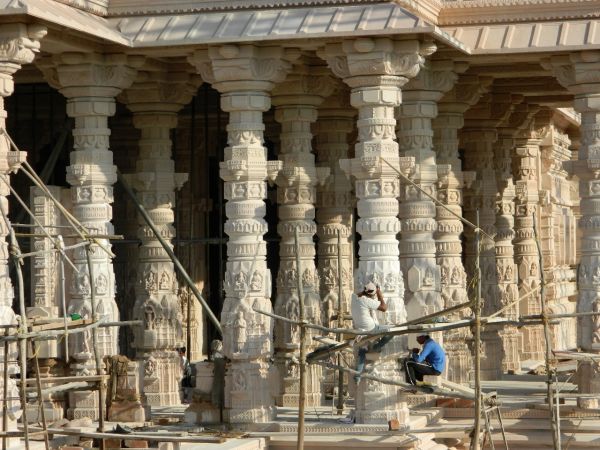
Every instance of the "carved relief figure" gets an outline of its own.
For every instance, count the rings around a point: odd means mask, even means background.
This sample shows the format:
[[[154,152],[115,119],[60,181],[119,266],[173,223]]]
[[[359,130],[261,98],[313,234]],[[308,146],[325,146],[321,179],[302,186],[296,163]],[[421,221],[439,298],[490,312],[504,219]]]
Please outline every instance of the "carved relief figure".
[[[449,273],[449,268],[446,266],[441,266],[441,284],[445,286],[448,285]]]
[[[593,312],[599,315],[592,316],[593,330],[592,343],[596,344],[600,344],[600,296],[599,294],[593,304]]]
[[[454,267],[452,271],[451,280],[451,284],[454,285],[458,285],[460,284],[461,276],[460,270],[458,267]]]
[[[97,277],[96,282],[96,293],[99,295],[104,295],[108,293],[108,281],[107,277],[103,274],[101,274]]]
[[[145,306],[144,311],[145,320],[147,329],[149,330],[153,330],[155,326],[156,315],[154,309],[151,305],[147,303]]]
[[[160,290],[169,290],[172,286],[170,282],[170,278],[168,274],[164,271],[163,271],[161,275],[159,286]]]
[[[397,281],[396,277],[393,273],[389,273],[385,276],[384,289],[386,291],[394,291],[396,288]]]
[[[538,275],[538,266],[536,262],[532,262],[530,269],[529,275],[532,277],[537,277]],[[600,275],[600,272],[599,273]]]
[[[157,288],[157,276],[155,272],[151,270],[149,270],[146,274],[144,278],[144,287],[146,291],[152,293],[152,292],[156,292]]]
[[[247,284],[247,277],[245,273],[240,271],[235,275],[234,280],[234,289],[240,291],[245,291]]]
[[[600,284],[600,266],[597,266],[594,270],[593,276],[592,277],[592,281],[594,285],[596,285]]]
[[[247,332],[246,334],[247,323],[245,319],[242,311],[238,311],[235,319],[233,323],[233,336],[234,346],[233,353],[242,353],[247,339]]]
[[[428,267],[425,273],[425,275],[423,281],[423,285],[426,286],[433,286],[434,282],[434,275],[432,269]]]
[[[506,267],[505,275],[504,277],[505,281],[512,281],[513,279],[513,269],[512,265],[508,265],[507,269]]]
[[[253,291],[259,291],[262,289],[263,285],[263,278],[261,274],[257,271],[254,271],[251,281],[250,285],[250,289]]]

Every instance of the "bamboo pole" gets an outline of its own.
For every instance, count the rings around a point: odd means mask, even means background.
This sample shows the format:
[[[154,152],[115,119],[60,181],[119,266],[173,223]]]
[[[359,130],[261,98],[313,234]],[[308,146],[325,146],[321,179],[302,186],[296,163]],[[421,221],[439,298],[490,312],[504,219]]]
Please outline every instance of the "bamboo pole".
[[[63,319],[64,331],[64,353],[65,365],[69,365],[69,344],[67,316],[66,297],[65,283],[65,279],[64,260],[60,252],[58,256],[59,262],[59,285]],[[58,243],[61,248],[64,248],[64,242],[62,236],[58,236]]]
[[[4,343],[4,355],[3,378],[3,403],[2,407],[3,415],[2,421],[3,425],[3,432],[6,433],[8,432],[8,379],[8,365],[9,361],[8,357],[9,349],[9,342],[7,339]],[[2,438],[2,450],[7,450],[7,439],[4,435]],[[8,334],[10,328],[5,328],[5,334]]]
[[[480,345],[481,339],[481,272],[480,261],[479,210],[476,211],[475,246],[476,257],[475,260],[475,274],[477,278],[477,289],[476,293],[477,297],[474,306],[473,310],[475,318],[472,330],[474,337],[474,355],[475,397],[474,401],[475,403],[474,422],[473,435],[470,446],[471,450],[480,450],[481,414],[482,410],[481,393],[481,375],[480,371],[481,365]]]
[[[469,327],[475,324],[475,319],[462,319],[458,321],[445,323],[402,326],[398,326],[390,328],[384,332],[378,331],[360,331],[352,329],[347,329],[331,328],[291,319],[255,308],[252,310],[275,319],[300,326],[302,324],[307,328],[319,330],[328,333],[343,333],[358,336],[367,336],[368,341],[386,335],[398,335],[413,334],[419,332],[428,332],[445,331],[458,328]],[[493,325],[511,325],[519,327],[531,325],[542,325],[541,320],[537,321],[529,320],[525,322],[504,318],[496,318],[490,319],[482,317],[479,323]],[[341,350],[348,345],[345,341],[336,349]]]
[[[483,230],[480,229],[478,224],[476,225],[471,222],[451,209],[437,198],[426,191],[424,189],[395,167],[384,158],[380,156],[379,158],[391,168],[406,182],[410,184],[427,197],[437,205],[444,209],[452,215],[459,220],[472,228],[491,241],[494,242],[494,238],[488,234]]]
[[[22,337],[27,331],[27,321],[25,305],[24,290],[24,285],[21,267],[22,261],[20,255],[20,251],[14,230],[11,226],[3,207],[0,204],[0,209],[6,226],[9,232],[10,240],[10,253],[14,263],[17,275],[17,279],[19,294],[20,317],[19,328],[20,332],[19,343],[19,356],[20,376],[23,381],[20,392],[21,396],[22,417],[24,431],[25,445],[26,450],[30,449],[28,430],[26,387],[27,371],[27,343],[26,338]]]
[[[144,220],[151,229],[153,233],[180,273],[186,283],[204,308],[209,318],[221,336],[223,336],[223,332],[219,321],[212,311],[196,286],[179,260],[174,253],[170,244],[166,242],[143,206],[138,200],[135,194],[120,172],[117,171],[118,179],[125,191],[131,199],[136,208]]]
[[[550,409],[550,415],[553,444],[555,450],[560,450],[561,446],[558,425],[559,418],[557,417],[558,404],[556,404],[556,411],[554,407],[554,393],[552,377],[553,373],[552,360],[552,351],[551,330],[548,322],[546,301],[545,294],[545,277],[542,250],[537,229],[536,217],[534,213],[532,216],[533,224],[534,236],[538,253],[538,264],[540,272],[540,285],[541,289],[540,296],[541,315],[543,324],[545,344],[545,361],[547,380],[546,379],[548,401]]]
[[[92,319],[94,322],[98,322],[97,308],[95,294],[95,285],[94,270],[91,255],[91,244],[85,247],[90,283],[90,296]],[[92,338],[93,342],[96,371],[96,375],[101,375],[103,371],[101,358],[99,352],[98,331],[97,327],[92,329]],[[104,381],[99,381],[99,403],[98,407],[99,417],[99,427],[97,431],[104,432],[105,419],[104,414],[104,404],[105,400],[104,395]],[[100,441],[100,449],[104,450],[104,441]]]
[[[63,336],[66,332],[62,329],[58,330],[46,330],[33,332],[23,333],[18,332],[7,335],[0,336],[0,341],[6,341],[13,342],[18,341],[21,339],[50,340],[56,339]],[[74,329],[69,329],[66,334],[76,334],[91,330],[98,327],[104,323],[100,321],[99,321]]]
[[[34,361],[36,373],[36,385],[38,397],[39,408],[39,412],[41,416],[45,447],[45,450],[50,450],[50,447],[47,429],[47,425],[44,407],[43,403],[42,390],[40,379],[39,360],[37,354],[38,349],[35,341],[32,341],[32,350]]]
[[[337,234],[337,248],[338,284],[338,328],[344,328],[343,294],[344,292],[343,288],[342,265],[342,244],[341,231],[338,227]],[[340,369],[338,372],[338,386],[337,409],[337,414],[342,416],[344,407],[344,372]],[[338,353],[337,358],[338,365],[342,366],[342,358],[341,353]],[[342,342],[343,336],[341,333],[337,333],[337,340]]]
[[[48,232],[38,219],[29,208],[27,205],[7,180],[4,175],[0,175],[0,178],[9,189],[12,195],[29,215],[36,224],[42,231],[43,235],[40,237],[47,237],[53,244],[58,249],[58,244]],[[63,251],[61,253],[63,256],[71,266],[76,273],[78,270],[74,264]]]
[[[299,308],[300,343],[299,374],[300,378],[299,382],[298,421],[297,450],[304,450],[304,445],[305,397],[306,387],[306,355],[305,338],[306,330],[304,322],[305,321],[304,300],[300,252],[299,231],[299,227],[295,227],[295,250],[297,270],[297,284]]]
[[[118,439],[145,440],[161,442],[187,443],[206,444],[217,444],[226,442],[225,438],[217,436],[178,436],[173,433],[159,433],[145,432],[139,433],[123,434],[104,432],[88,432],[77,429],[59,428],[49,428],[48,431],[51,434],[70,436],[76,436],[97,439],[101,442],[105,439]],[[42,430],[39,427],[31,427],[32,431],[37,432]]]
[[[409,383],[403,382],[396,379],[390,379],[372,375],[368,373],[360,373],[357,371],[352,369],[327,362],[323,361],[316,363],[326,367],[343,371],[352,375],[361,375],[361,379],[369,379],[381,383],[400,387],[409,392],[419,392],[437,396],[458,398],[460,399],[473,400],[475,395],[461,392],[452,389],[440,388],[433,386],[416,386]]]

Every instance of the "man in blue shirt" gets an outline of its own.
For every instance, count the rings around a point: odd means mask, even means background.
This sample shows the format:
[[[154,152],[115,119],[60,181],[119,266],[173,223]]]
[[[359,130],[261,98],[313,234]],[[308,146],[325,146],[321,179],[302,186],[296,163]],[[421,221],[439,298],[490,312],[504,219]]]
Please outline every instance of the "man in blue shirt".
[[[417,381],[423,381],[423,375],[439,375],[443,372],[445,364],[446,356],[443,348],[428,335],[419,335],[416,340],[422,347],[420,354],[417,348],[413,349],[411,357],[406,359],[405,363],[405,367],[407,382],[416,386]]]

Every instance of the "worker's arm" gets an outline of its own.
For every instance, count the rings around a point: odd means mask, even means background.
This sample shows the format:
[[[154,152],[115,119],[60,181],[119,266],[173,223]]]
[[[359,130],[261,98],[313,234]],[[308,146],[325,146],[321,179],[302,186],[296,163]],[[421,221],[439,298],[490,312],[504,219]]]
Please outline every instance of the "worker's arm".
[[[426,342],[420,354],[419,353],[415,360],[420,363],[424,362],[431,352],[432,350],[432,345],[429,345],[431,341],[427,341],[429,342]]]
[[[387,311],[387,305],[384,300],[383,297],[383,295],[378,285],[376,289],[376,294],[379,301],[379,305],[377,309],[380,311],[385,312]]]

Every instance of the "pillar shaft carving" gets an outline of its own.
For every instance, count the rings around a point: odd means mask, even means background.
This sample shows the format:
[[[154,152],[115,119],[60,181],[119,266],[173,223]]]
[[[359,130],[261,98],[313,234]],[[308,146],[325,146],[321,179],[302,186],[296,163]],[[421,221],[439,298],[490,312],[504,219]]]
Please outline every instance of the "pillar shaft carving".
[[[436,215],[437,211],[435,203],[413,185],[401,179],[400,206],[401,233],[400,248],[400,263],[403,275],[406,280],[404,299],[409,320],[441,310],[443,306],[441,294],[441,277],[440,268],[436,262],[436,243],[433,236],[437,229]],[[434,63],[424,69],[403,88],[403,102],[398,111],[399,116],[397,133],[401,155],[415,158],[416,168],[410,179],[430,195],[437,197],[438,168],[433,147],[433,134],[432,121],[437,115],[437,103],[445,93],[453,87],[457,77],[452,63],[443,61]],[[450,167],[446,166],[440,169],[449,174]]]
[[[317,187],[317,207],[316,214],[318,242],[318,270],[320,277],[320,291],[323,309],[323,322],[329,326],[338,325],[339,321],[332,321],[333,316],[337,316],[340,298],[340,273],[342,286],[341,309],[343,316],[347,317],[350,313],[350,301],[353,290],[353,257],[352,222],[353,208],[355,203],[352,184],[339,165],[339,160],[348,158],[350,135],[354,129],[356,111],[350,104],[350,91],[340,82],[335,91],[320,107],[318,120],[315,127],[316,133],[315,137],[317,161],[320,166],[329,168],[331,173],[324,185]],[[323,377],[323,389],[327,389],[327,393],[333,393],[334,386],[327,371]],[[341,269],[338,264],[338,232],[341,238]],[[345,321],[345,326],[352,327],[351,321]]]
[[[474,224],[476,220],[476,211],[479,210],[479,219],[481,228],[493,239],[495,232],[495,209],[496,195],[498,191],[494,168],[494,145],[498,138],[496,128],[512,112],[513,104],[510,95],[488,94],[475,106],[466,113],[466,125],[461,134],[465,150],[465,161],[464,165],[467,170],[476,171],[477,177],[465,194],[465,216]],[[481,244],[482,298],[492,299],[496,285],[495,266],[495,246],[493,241],[482,235]],[[468,273],[472,278],[475,255],[473,230],[469,228],[464,231],[467,239],[466,250],[466,266]],[[490,305],[483,304],[484,311],[489,310]]]
[[[514,150],[514,141],[511,128],[499,128],[499,136],[495,147],[496,155],[495,162],[497,182],[499,187],[496,204],[496,229],[495,244],[497,288],[493,307],[496,310],[503,308],[518,298],[518,281],[517,267],[515,263],[513,242],[515,235],[514,225],[515,203],[515,188],[512,175],[512,154]],[[496,358],[487,360],[488,369],[498,375],[509,372],[516,372],[520,370],[520,353],[522,346],[522,337],[520,332],[516,327],[508,326],[489,330],[497,334],[502,344],[497,349],[503,353]],[[512,319],[517,319],[519,315],[519,302],[506,309],[502,316]]]
[[[281,167],[279,161],[267,161],[267,151],[263,144],[263,113],[271,107],[270,93],[275,83],[283,81],[290,65],[284,58],[283,48],[277,47],[265,47],[225,45],[195,52],[189,59],[205,80],[221,92],[221,108],[229,114],[228,145],[225,149],[220,174],[224,182],[224,190],[227,201],[225,231],[229,237],[224,285],[226,296],[221,316],[224,333],[223,340],[225,354],[232,360],[226,379],[225,398],[229,421],[235,423],[249,423],[266,422],[274,418],[273,393],[275,371],[268,361],[272,354],[273,322],[267,316],[254,312],[253,308],[271,312],[271,274],[266,265],[266,244],[263,237],[267,231],[265,199],[267,190],[266,179],[274,181]]]
[[[525,123],[524,129],[518,131],[515,137],[514,164],[516,198],[515,203],[515,229],[514,250],[517,267],[519,295],[522,296],[539,287],[542,269],[539,263],[539,254],[534,231],[534,225],[540,231],[540,208],[539,173],[540,152],[539,147],[541,140],[536,131],[532,129],[533,118]],[[522,329],[523,343],[521,354],[522,360],[535,360],[540,361],[544,359],[544,343],[543,326],[532,326]],[[527,315],[541,313],[540,291],[538,291],[520,304],[520,313]],[[535,112],[539,108],[534,107]]]
[[[578,151],[578,160],[573,163],[574,172],[579,178],[580,207],[581,217],[579,221],[581,257],[578,272],[579,297],[577,303],[577,312],[585,312],[600,311],[600,70],[600,52],[586,52],[554,57],[544,62],[544,66],[552,70],[559,82],[575,94],[574,109],[581,114],[581,145]],[[577,345],[584,351],[600,353],[600,316],[585,316],[578,319]],[[600,362],[581,361],[578,365],[577,379],[580,393],[600,393]],[[582,407],[596,409],[600,407],[600,400],[596,397],[589,399],[579,399],[578,403]]]
[[[0,128],[0,175],[3,180],[0,184],[0,207],[8,218],[8,201],[7,197],[10,193],[9,185],[10,181],[9,174],[17,171],[26,158],[26,153],[13,150],[5,133],[7,113],[4,107],[4,99],[12,94],[14,90],[13,74],[23,65],[31,63],[40,47],[39,40],[45,36],[46,29],[36,25],[14,24],[1,24],[0,29]],[[0,216],[0,325],[17,325],[17,317],[12,309],[14,292],[9,273],[9,251],[7,242],[8,228]],[[0,366],[0,381],[7,383],[7,395],[12,398],[7,400],[9,415],[7,422],[9,431],[17,430],[17,421],[21,414],[21,410],[18,401],[19,391],[13,379],[3,380],[4,364],[8,361],[17,361],[17,346],[13,344],[8,347],[9,354],[4,356],[4,347],[0,351],[3,362]],[[12,376],[19,371],[15,363],[11,363],[8,372]],[[12,445],[9,439],[8,446]]]
[[[275,107],[275,120],[281,124],[281,143],[279,155],[282,167],[276,180],[279,218],[278,231],[281,237],[280,248],[280,264],[277,279],[277,296],[275,304],[275,312],[286,317],[299,318],[298,276],[302,281],[305,319],[313,323],[321,324],[321,303],[319,291],[319,278],[315,263],[315,245],[313,239],[317,230],[315,220],[316,186],[324,182],[329,173],[329,167],[316,167],[311,144],[312,139],[311,126],[317,119],[317,107],[334,88],[328,77],[313,75],[301,67],[295,67],[292,75],[276,87],[273,93],[273,103]],[[282,406],[294,406],[298,404],[298,381],[296,365],[292,356],[298,353],[300,344],[300,330],[297,326],[280,322],[276,325],[276,354],[280,360],[280,375],[283,389],[277,403]],[[315,365],[307,367],[306,406],[320,405],[321,368]],[[299,230],[299,258],[301,267],[297,267],[295,229]],[[312,336],[314,331],[308,330],[307,343],[310,349],[315,346]]]
[[[576,223],[574,193],[578,193],[578,187],[574,180],[569,179],[569,174],[563,165],[572,158],[571,142],[567,134],[550,121],[548,131],[541,144],[541,187],[548,195],[546,204],[542,204],[541,221],[541,236],[544,255],[544,268],[548,285],[546,289],[548,305],[551,313],[573,313],[577,305],[568,299],[577,293],[576,272],[573,268],[577,261],[576,248]],[[577,318],[568,318],[560,321],[558,325],[553,326],[553,348],[560,350],[577,348]]]
[[[466,113],[466,125],[462,133],[462,137],[465,150],[465,169],[477,172],[476,178],[465,194],[465,218],[476,224],[477,211],[479,211],[479,224],[488,236],[480,235],[480,258],[482,305],[483,315],[493,312],[498,286],[496,271],[496,251],[495,246],[496,226],[496,207],[498,188],[494,166],[494,147],[498,138],[496,127],[505,120],[513,109],[513,103],[510,95],[488,94],[475,106]],[[501,368],[502,358],[498,358],[498,350],[502,348],[497,331],[489,329],[482,334],[482,349],[472,349],[485,355],[482,359],[482,379],[495,378]],[[467,240],[465,249],[466,259],[466,267],[471,279],[476,277],[474,271],[476,256],[474,241],[474,231],[469,227],[464,230]]]
[[[437,197],[451,212],[462,217],[463,187],[471,183],[475,176],[475,172],[463,172],[459,154],[458,130],[464,126],[464,112],[478,99],[488,83],[478,77],[464,76],[443,98],[438,105],[438,116],[431,121],[434,134],[433,141],[438,167],[438,186]],[[436,258],[440,271],[440,282],[443,307],[447,308],[467,301],[467,278],[462,259],[462,243],[460,237],[463,231],[463,223],[444,207],[436,206]],[[470,332],[466,329],[451,330],[444,335],[444,347],[448,354],[448,377],[452,382],[468,383],[472,369],[471,358],[467,343]],[[450,320],[458,320],[468,316],[469,312],[465,309],[450,315]]]
[[[107,118],[115,114],[115,97],[132,83],[142,60],[121,55],[108,55],[69,53],[54,56],[52,61],[44,61],[40,66],[50,84],[57,87],[67,99],[67,114],[75,119],[74,138],[74,150],[70,155],[70,164],[67,168],[67,180],[71,185],[73,215],[92,233],[107,235],[114,234],[112,220],[113,185],[116,181],[116,169],[109,146],[110,131]],[[95,243],[90,248],[93,267],[96,310],[99,318],[109,321],[119,320],[119,314],[114,291],[115,282],[112,261],[109,255]],[[70,297],[68,312],[80,314],[84,318],[91,317],[91,284],[85,248],[74,250],[73,261],[79,272],[73,274],[68,290]],[[73,360],[72,368],[76,374],[88,373],[94,369],[90,337],[83,333],[70,341]],[[93,405],[96,400],[94,393],[84,392],[71,393],[72,407],[68,414],[72,417],[90,417],[96,419],[97,412]],[[117,328],[103,328],[98,331],[98,350],[101,356],[118,354]],[[109,239],[98,239],[107,250],[111,248]]]
[[[358,109],[358,141],[355,147],[355,159],[340,160],[341,167],[347,174],[355,177],[355,188],[359,218],[356,224],[356,230],[360,235],[358,268],[354,275],[355,289],[359,289],[370,280],[380,285],[388,307],[388,312],[380,315],[380,323],[400,323],[407,318],[403,299],[404,287],[399,264],[399,252],[397,235],[400,230],[398,197],[400,193],[399,178],[392,166],[408,175],[415,160],[409,157],[400,159],[396,139],[394,110],[401,102],[401,86],[418,73],[423,61],[423,55],[430,55],[436,48],[432,46],[424,46],[417,41],[395,41],[383,39],[359,39],[336,45],[329,45],[320,53],[335,74],[344,80],[352,89],[350,98],[352,106]],[[382,423],[394,418],[405,424],[408,419],[408,409],[404,398],[398,397],[397,389],[371,381],[363,380],[357,390],[356,420],[360,423]],[[384,362],[376,361],[374,372],[383,377],[401,377],[393,355],[403,355],[406,342],[397,337],[383,348]],[[383,162],[383,157],[392,167]]]
[[[352,233],[352,218],[354,199],[352,184],[339,165],[339,160],[348,158],[349,146],[349,137],[354,128],[356,113],[349,103],[349,91],[340,87],[333,95],[327,98],[319,110],[319,117],[316,126],[316,154],[319,165],[330,169],[330,174],[325,183],[317,188],[317,234],[319,238],[318,253],[318,269],[320,276],[320,291],[323,304],[323,322],[331,324],[331,316],[337,315],[339,291],[338,242],[338,231],[342,241],[342,260],[341,277],[343,294],[342,307],[343,314],[349,314],[350,298],[353,291],[352,243],[350,238]]]
[[[136,296],[132,318],[143,321],[144,326],[135,329],[133,345],[136,349],[137,357],[145,366],[144,391],[146,402],[152,406],[166,406],[180,403],[179,384],[181,377],[179,359],[176,348],[183,344],[182,314],[178,297],[178,284],[173,263],[160,243],[142,217],[138,216],[138,236],[142,242],[138,250]],[[187,179],[187,174],[175,172],[171,151],[170,131],[177,125],[177,113],[195,94],[198,83],[183,74],[179,74],[179,82],[173,82],[144,72],[140,78],[145,81],[138,81],[119,98],[133,113],[133,125],[141,131],[135,174],[125,175],[136,190],[139,199],[163,237],[169,244],[176,235],[173,227],[176,192]]]

